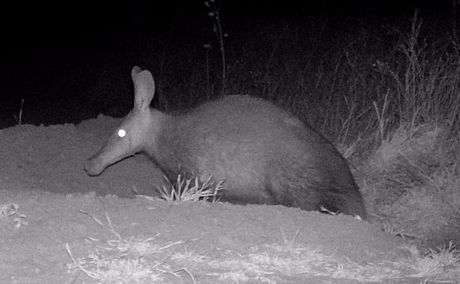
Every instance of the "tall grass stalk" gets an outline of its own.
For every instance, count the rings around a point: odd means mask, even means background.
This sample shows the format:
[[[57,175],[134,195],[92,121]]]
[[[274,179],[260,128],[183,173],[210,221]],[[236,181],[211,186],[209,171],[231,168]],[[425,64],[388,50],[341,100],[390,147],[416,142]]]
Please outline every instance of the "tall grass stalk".
[[[402,41],[396,50],[403,56],[393,69],[389,68],[385,71],[393,80],[394,100],[393,105],[397,106],[397,115],[400,119],[399,123],[415,126],[420,123],[446,124],[452,127],[458,128],[457,115],[460,104],[460,99],[457,94],[460,81],[460,67],[458,63],[459,58],[452,46],[441,41],[428,43],[425,39],[421,39],[422,22],[416,12],[413,18],[409,34],[400,34]]]
[[[221,94],[225,94],[226,89],[227,73],[227,66],[226,61],[225,48],[224,39],[226,35],[223,31],[220,15],[221,6],[223,1],[220,1],[218,5],[215,0],[204,1],[205,6],[208,7],[209,11],[208,16],[212,19],[213,23],[213,31],[216,36],[218,41],[221,58],[222,69],[221,70]]]
[[[22,125],[22,121],[23,109],[24,99],[22,97],[21,101],[20,108],[18,113],[17,122],[20,127]]]

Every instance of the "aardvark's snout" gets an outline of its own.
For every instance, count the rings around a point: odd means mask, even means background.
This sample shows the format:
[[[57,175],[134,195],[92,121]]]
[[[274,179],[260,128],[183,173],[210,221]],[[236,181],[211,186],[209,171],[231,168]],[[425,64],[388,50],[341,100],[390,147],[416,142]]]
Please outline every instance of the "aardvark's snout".
[[[91,176],[96,176],[102,173],[105,168],[106,167],[99,162],[98,163],[97,157],[92,157],[85,162],[84,167],[85,171]]]

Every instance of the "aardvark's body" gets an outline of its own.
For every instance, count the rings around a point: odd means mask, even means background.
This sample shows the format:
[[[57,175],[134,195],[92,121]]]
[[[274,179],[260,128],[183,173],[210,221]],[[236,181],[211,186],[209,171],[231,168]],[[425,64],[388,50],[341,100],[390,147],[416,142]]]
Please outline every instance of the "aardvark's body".
[[[85,168],[90,175],[98,175],[108,166],[137,152],[143,152],[150,156],[168,178],[173,182],[179,173],[204,178],[211,176],[215,182],[225,180],[221,200],[238,203],[279,204],[309,210],[319,210],[321,206],[332,211],[366,218],[366,212],[360,192],[350,172],[346,161],[339,153],[334,146],[309,126],[282,109],[262,99],[240,95],[228,96],[202,104],[190,111],[178,114],[166,114],[149,107],[154,94],[154,81],[149,71],[134,67],[132,73],[135,90],[135,99],[134,108],[115,132],[111,136],[104,147],[86,163]]]

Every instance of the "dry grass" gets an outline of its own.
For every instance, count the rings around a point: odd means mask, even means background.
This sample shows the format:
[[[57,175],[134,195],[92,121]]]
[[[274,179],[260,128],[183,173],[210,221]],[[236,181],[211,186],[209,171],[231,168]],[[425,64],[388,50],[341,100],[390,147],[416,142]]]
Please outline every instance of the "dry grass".
[[[454,279],[460,275],[460,255],[452,244],[438,251],[432,250],[423,257],[413,245],[406,248],[411,256],[392,262],[386,261],[378,263],[358,263],[346,258],[323,254],[319,248],[300,246],[296,245],[297,234],[289,240],[285,238],[283,243],[264,244],[253,246],[244,251],[216,250],[211,254],[207,252],[188,251],[184,241],[173,241],[163,244],[157,244],[156,237],[123,237],[114,229],[110,217],[106,214],[106,223],[85,212],[81,212],[89,216],[103,228],[111,233],[115,238],[107,241],[88,239],[92,249],[86,257],[74,257],[69,244],[65,245],[71,261],[68,265],[69,272],[81,271],[91,278],[101,283],[163,283],[166,276],[175,277],[188,283],[195,283],[195,276],[200,275],[217,283],[239,282],[262,283],[277,283],[287,278],[295,278],[302,281],[316,277],[324,277],[337,280],[354,280],[362,282],[376,282],[407,279],[430,279],[445,280]]]
[[[385,226],[387,231],[397,232],[397,235],[407,237],[421,243],[433,238],[444,235],[449,235],[457,225],[460,215],[459,206],[460,194],[457,189],[457,174],[454,174],[456,165],[456,145],[451,143],[448,138],[447,131],[441,127],[431,124],[421,124],[416,127],[405,126],[397,129],[375,149],[363,164],[361,169],[365,185],[362,189],[365,193],[365,198],[370,212],[375,220],[380,220]]]
[[[181,175],[178,175],[175,185],[165,178],[167,182],[167,186],[163,185],[162,187],[158,189],[160,194],[161,198],[167,201],[198,201],[202,200],[206,201],[215,202],[218,200],[218,195],[220,191],[224,190],[224,181],[219,181],[217,184],[212,181],[212,176],[210,176],[203,182],[200,181],[198,177],[188,179],[184,179]]]
[[[26,220],[27,216],[26,215],[19,212],[19,205],[15,203],[8,203],[6,204],[0,204],[0,221],[2,221],[2,219],[12,219],[12,220],[16,229],[20,228],[22,226],[26,226],[29,224]]]
[[[456,250],[454,245],[450,242],[449,244],[438,249],[439,250],[430,249],[428,253],[423,257],[419,257],[417,254],[418,252],[412,248],[411,251],[412,255],[416,254],[415,260],[411,267],[416,273],[409,275],[412,277],[423,277],[432,279],[445,276],[446,271],[450,270],[460,277],[460,252]]]
[[[172,269],[167,260],[169,259],[171,254],[170,250],[175,246],[185,243],[181,241],[171,242],[160,245],[155,243],[156,237],[149,237],[145,238],[137,237],[133,237],[123,238],[114,228],[108,214],[106,214],[106,224],[95,217],[85,212],[81,212],[87,215],[109,232],[114,235],[115,239],[104,241],[100,241],[96,239],[89,239],[89,242],[94,248],[87,257],[75,258],[72,253],[70,246],[66,243],[66,249],[72,261],[68,266],[69,271],[74,271],[79,270],[83,272],[88,276],[102,283],[163,283],[163,278],[164,274],[172,275],[180,279],[183,277],[178,273],[182,271],[187,272],[190,278],[194,279],[186,268],[176,269]]]

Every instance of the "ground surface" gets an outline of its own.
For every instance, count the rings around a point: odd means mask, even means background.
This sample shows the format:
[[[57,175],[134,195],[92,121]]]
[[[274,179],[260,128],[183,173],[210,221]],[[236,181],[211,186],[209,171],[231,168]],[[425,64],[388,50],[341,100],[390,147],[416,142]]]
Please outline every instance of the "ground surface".
[[[125,160],[108,168],[100,177],[89,177],[83,170],[84,160],[99,149],[111,129],[119,123],[116,119],[100,118],[86,121],[79,125],[62,125],[46,127],[24,125],[0,130],[0,204],[3,208],[0,224],[0,283],[98,283],[84,272],[104,262],[103,270],[109,271],[107,261],[114,266],[121,264],[123,269],[131,265],[139,267],[148,263],[147,270],[157,276],[133,275],[128,278],[98,278],[101,282],[120,283],[187,283],[297,283],[366,283],[373,279],[386,283],[413,283],[407,279],[398,279],[397,267],[391,267],[391,263],[405,257],[403,242],[384,233],[376,226],[347,216],[334,216],[279,206],[266,206],[254,205],[242,206],[220,203],[195,202],[179,203],[133,197],[133,191],[149,196],[155,192],[154,187],[161,184],[161,175],[148,159],[140,155]],[[390,281],[378,276],[387,265]],[[144,244],[139,250],[125,249],[131,244]]]

